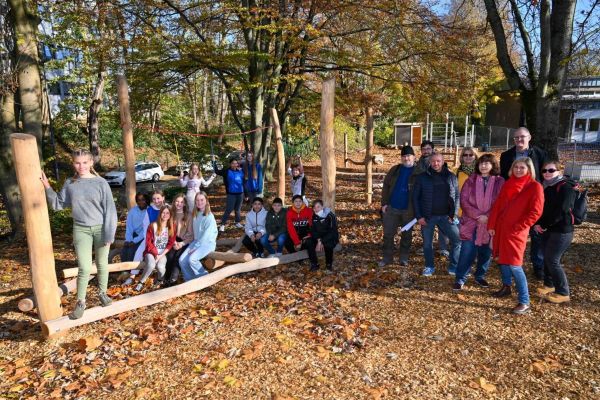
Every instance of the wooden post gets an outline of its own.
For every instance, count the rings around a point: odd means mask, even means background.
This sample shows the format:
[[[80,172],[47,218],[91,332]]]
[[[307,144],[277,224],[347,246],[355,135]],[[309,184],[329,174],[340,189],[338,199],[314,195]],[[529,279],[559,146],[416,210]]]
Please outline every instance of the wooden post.
[[[48,210],[44,188],[40,180],[41,174],[41,167],[39,159],[36,137],[27,134],[15,133],[10,136],[11,145],[14,159],[14,165],[21,194],[21,201],[25,225],[31,271],[33,291],[38,304],[38,314],[42,322],[62,317],[60,298],[56,289],[58,285],[55,270],[55,264]]]
[[[277,153],[278,172],[277,179],[278,183],[277,190],[277,196],[282,199],[285,204],[286,168],[285,159],[284,148],[282,140],[282,134],[277,112],[275,108],[270,108],[271,118],[271,122],[274,128],[276,145]]]
[[[365,163],[366,185],[366,200],[368,205],[372,204],[373,184],[373,157],[374,135],[374,128],[373,107],[366,107],[366,142]]]
[[[335,209],[335,179],[336,171],[335,148],[334,125],[335,82],[335,77],[331,76],[324,81],[322,85],[322,97],[320,127],[320,149],[323,187],[322,194],[324,206]]]
[[[133,136],[127,80],[123,74],[118,74],[116,78],[118,99],[120,112],[120,116],[122,132],[123,150],[125,162],[126,180],[126,196],[128,209],[135,206],[136,181],[135,176],[135,160]]]
[[[348,168],[348,142],[347,131],[344,131],[344,168]]]
[[[71,293],[76,292],[77,286],[77,278],[71,279],[64,282],[58,286],[57,290],[59,297],[65,296]],[[29,297],[21,299],[18,303],[18,309],[23,312],[27,312],[32,310],[36,305],[35,297]],[[90,281],[96,276],[91,275],[88,281]]]

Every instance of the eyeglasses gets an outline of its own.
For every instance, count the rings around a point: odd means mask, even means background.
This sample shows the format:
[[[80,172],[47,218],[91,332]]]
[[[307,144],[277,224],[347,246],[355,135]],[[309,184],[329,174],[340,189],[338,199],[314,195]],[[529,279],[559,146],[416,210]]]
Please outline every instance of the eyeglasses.
[[[530,135],[527,135],[523,136],[516,136],[512,139],[517,140],[524,140],[530,137],[528,136]]]
[[[473,154],[463,154],[463,157],[475,157],[475,155]]]
[[[542,169],[541,172],[544,173],[553,173],[558,171],[559,170],[552,168],[548,168],[550,169]]]

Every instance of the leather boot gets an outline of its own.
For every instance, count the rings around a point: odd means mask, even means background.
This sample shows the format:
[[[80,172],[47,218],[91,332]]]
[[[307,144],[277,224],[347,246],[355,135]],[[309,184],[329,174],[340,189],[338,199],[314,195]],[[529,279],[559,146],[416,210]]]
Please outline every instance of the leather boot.
[[[498,291],[493,293],[492,296],[498,298],[506,297],[511,295],[512,291],[511,286],[509,285],[503,285],[501,289]]]

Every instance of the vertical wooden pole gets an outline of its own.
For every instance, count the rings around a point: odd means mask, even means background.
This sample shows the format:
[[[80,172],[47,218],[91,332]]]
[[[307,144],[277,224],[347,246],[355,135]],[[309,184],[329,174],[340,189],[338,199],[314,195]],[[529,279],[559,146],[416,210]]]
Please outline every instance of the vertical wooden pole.
[[[320,149],[323,187],[322,194],[324,205],[332,209],[335,209],[335,186],[336,168],[334,134],[334,114],[335,92],[335,77],[331,76],[322,83],[322,97],[320,127]]]
[[[348,142],[347,131],[345,131],[344,134],[344,168],[347,168],[348,166]]]
[[[278,168],[277,180],[278,184],[277,189],[277,196],[282,199],[285,205],[285,189],[286,179],[284,146],[283,146],[281,130],[277,112],[275,108],[270,108],[271,118],[271,123],[274,129],[277,153],[277,170]]]
[[[372,179],[373,161],[374,132],[373,107],[366,107],[366,145],[365,162],[366,184],[366,200],[368,205],[372,204],[373,183]]]
[[[55,264],[47,203],[44,188],[40,180],[41,174],[41,169],[36,138],[30,134],[14,133],[10,138],[14,161],[14,165],[21,194],[21,201],[24,218],[31,269],[32,283],[34,294],[37,300],[38,312],[41,321],[45,322],[62,316],[60,298],[56,289],[58,285],[55,270]]]
[[[125,162],[126,180],[126,196],[128,209],[135,207],[136,180],[135,177],[135,160],[132,125],[131,119],[129,98],[127,81],[124,75],[120,74],[116,76],[117,86],[117,90],[120,113],[122,132],[123,150]]]

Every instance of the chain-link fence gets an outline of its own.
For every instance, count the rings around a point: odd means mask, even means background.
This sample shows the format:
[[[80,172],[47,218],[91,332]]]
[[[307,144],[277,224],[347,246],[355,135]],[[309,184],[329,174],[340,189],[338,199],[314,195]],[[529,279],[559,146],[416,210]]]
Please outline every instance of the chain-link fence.
[[[560,143],[558,149],[560,161],[565,164],[565,175],[569,175],[573,178],[583,182],[600,182],[600,142],[590,143],[581,143],[574,141],[570,143]]]
[[[457,145],[460,147],[469,146],[486,149],[507,149],[513,145],[512,137],[515,130],[516,129],[496,126],[485,126],[473,125],[465,127],[458,126],[452,122],[448,123],[430,123],[424,133],[424,139],[428,139],[434,142],[437,147],[453,147]]]

